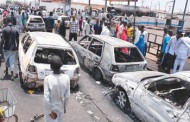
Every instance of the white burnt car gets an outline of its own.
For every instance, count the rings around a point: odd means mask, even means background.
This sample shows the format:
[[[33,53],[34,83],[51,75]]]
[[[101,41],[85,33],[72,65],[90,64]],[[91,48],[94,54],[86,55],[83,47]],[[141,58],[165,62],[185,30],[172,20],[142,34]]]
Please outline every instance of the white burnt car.
[[[190,94],[190,72],[186,73],[166,74],[158,72],[150,71],[140,71],[136,72],[120,73],[114,75],[112,80],[116,87],[117,95],[115,99],[116,104],[121,108],[129,112],[133,112],[141,121],[146,122],[190,122],[190,98],[189,100]]]
[[[144,57],[135,45],[132,44],[127,42],[113,37],[100,35],[88,35],[83,37],[80,41],[76,42],[71,42],[71,44],[73,48],[77,54],[79,61],[82,65],[93,73],[95,80],[100,81],[104,80],[109,81],[111,81],[112,76],[116,73],[121,72],[128,72],[145,70],[146,68],[147,63]]]
[[[19,46],[19,61],[21,74],[20,75],[20,81],[25,84],[30,88],[34,88],[43,85],[44,78],[48,75],[52,73],[52,71],[50,67],[50,61],[52,56],[57,55],[61,57],[63,64],[62,68],[61,66],[61,71],[70,76],[71,81],[71,87],[74,88],[77,86],[80,74],[79,73],[79,64],[78,59],[74,51],[68,42],[65,40],[59,35],[51,33],[43,32],[28,32],[28,34],[27,32],[21,41],[20,39]]]

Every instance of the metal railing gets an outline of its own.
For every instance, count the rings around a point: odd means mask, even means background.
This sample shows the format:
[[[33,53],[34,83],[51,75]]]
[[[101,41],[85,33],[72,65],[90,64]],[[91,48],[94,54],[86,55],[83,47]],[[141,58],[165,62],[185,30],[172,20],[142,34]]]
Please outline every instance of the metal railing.
[[[158,57],[161,51],[163,39],[163,36],[155,34],[149,33],[148,36],[148,42],[147,49],[147,53],[149,53],[153,55]]]

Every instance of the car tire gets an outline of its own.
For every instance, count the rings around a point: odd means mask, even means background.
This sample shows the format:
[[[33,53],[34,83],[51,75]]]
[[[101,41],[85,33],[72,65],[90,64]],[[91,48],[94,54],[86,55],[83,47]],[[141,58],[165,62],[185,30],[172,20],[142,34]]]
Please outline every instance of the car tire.
[[[131,109],[130,103],[128,97],[128,96],[126,92],[123,88],[119,87],[118,86],[115,100],[115,102],[119,107],[120,109],[126,113],[131,113],[132,112]]]
[[[97,81],[102,81],[103,80],[103,76],[101,71],[99,70],[101,69],[95,68],[94,72],[93,73],[94,79]]]

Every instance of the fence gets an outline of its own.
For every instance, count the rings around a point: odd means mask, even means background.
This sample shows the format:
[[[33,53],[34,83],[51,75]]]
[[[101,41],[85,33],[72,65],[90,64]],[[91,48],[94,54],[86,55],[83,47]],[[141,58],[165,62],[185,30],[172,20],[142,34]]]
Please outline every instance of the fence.
[[[153,55],[158,57],[161,51],[162,46],[163,36],[150,33],[148,35],[148,39],[147,52]]]

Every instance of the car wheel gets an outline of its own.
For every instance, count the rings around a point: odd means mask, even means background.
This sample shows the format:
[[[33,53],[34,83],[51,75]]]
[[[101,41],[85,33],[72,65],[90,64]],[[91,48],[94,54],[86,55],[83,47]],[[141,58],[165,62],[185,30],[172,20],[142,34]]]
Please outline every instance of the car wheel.
[[[96,70],[95,68],[93,75],[94,73],[94,79],[97,81],[102,81],[103,80],[103,76],[101,72],[97,67]]]
[[[129,113],[127,112],[131,112],[131,108],[128,97],[125,91],[126,90],[121,89],[123,88],[118,88],[117,91],[116,97],[115,101],[116,103],[119,107],[119,108],[123,110],[123,111]]]

